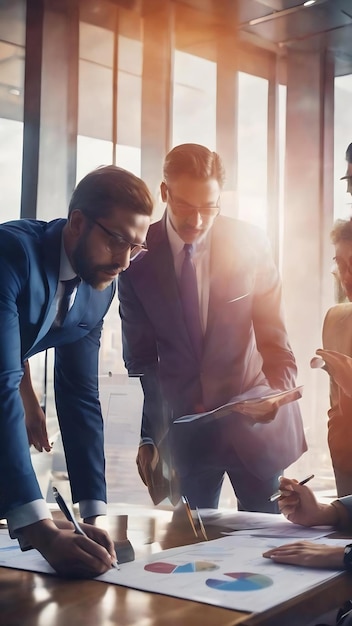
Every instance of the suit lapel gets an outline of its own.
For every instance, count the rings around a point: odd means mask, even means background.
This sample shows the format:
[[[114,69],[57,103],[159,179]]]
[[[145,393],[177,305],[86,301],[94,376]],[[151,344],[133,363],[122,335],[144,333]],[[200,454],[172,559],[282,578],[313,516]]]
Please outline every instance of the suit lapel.
[[[57,287],[59,271],[61,244],[62,230],[67,221],[59,220],[52,223],[45,232],[43,244],[44,267],[47,281],[46,287],[48,291],[47,304],[42,323],[37,336],[31,348],[32,351],[35,345],[43,338],[50,328],[55,318],[56,312],[55,294]]]
[[[177,280],[174,268],[173,258],[166,232],[166,213],[162,220],[154,225],[147,243],[148,247],[148,260],[157,284],[157,288],[155,292],[161,295],[160,309],[169,321],[175,335],[179,335],[181,341],[185,342],[190,350],[192,349],[184,319]],[[149,287],[153,288],[149,283]]]

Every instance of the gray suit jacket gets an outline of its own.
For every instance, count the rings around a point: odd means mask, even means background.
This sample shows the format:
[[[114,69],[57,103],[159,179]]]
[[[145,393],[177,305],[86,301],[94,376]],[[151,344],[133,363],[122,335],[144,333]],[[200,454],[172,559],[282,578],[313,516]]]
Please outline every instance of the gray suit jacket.
[[[211,234],[210,289],[207,326],[204,339],[202,361],[198,362],[191,346],[184,321],[172,256],[165,229],[165,218],[150,227],[148,235],[148,253],[131,264],[130,268],[120,276],[118,283],[123,337],[124,360],[130,376],[140,376],[144,392],[142,437],[151,437],[156,444],[162,439],[174,419],[201,406],[208,410],[225,403],[235,396],[249,389],[269,384],[273,389],[287,389],[295,384],[296,365],[287,337],[281,310],[281,285],[267,240],[259,230],[247,223],[220,216],[213,225]],[[231,453],[236,452],[255,475],[270,477],[297,459],[306,449],[301,417],[297,402],[280,408],[274,421],[269,424],[254,424],[252,419],[238,414],[233,414],[206,426],[172,426],[171,431],[179,472],[188,471],[187,464],[196,462],[195,450],[204,458],[210,458],[214,451],[226,462],[231,463]],[[184,443],[187,436],[192,442],[192,458],[187,461]]]

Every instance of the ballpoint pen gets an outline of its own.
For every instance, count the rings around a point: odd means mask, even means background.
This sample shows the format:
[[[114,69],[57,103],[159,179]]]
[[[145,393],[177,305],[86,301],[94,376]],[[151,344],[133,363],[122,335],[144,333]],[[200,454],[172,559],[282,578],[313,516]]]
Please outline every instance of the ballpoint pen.
[[[196,510],[200,528],[202,534],[204,539],[207,541],[208,541],[208,537],[202,520],[198,507],[196,507]]]
[[[278,491],[276,492],[270,496],[269,500],[270,502],[274,502],[278,500],[282,495],[282,491]],[[314,478],[314,474],[312,474],[307,477],[300,481],[299,480],[299,485],[303,485],[305,484],[313,478]]]
[[[194,523],[190,506],[188,500],[186,496],[182,496],[182,501],[185,506],[186,512],[190,523],[194,533],[197,538],[198,536]]]
[[[87,537],[86,533],[82,529],[78,523],[74,516],[68,507],[65,501],[55,486],[52,487],[54,497],[60,509],[65,516],[67,520],[73,524],[75,533],[83,536]],[[112,561],[111,565],[116,569],[120,569],[117,561]]]

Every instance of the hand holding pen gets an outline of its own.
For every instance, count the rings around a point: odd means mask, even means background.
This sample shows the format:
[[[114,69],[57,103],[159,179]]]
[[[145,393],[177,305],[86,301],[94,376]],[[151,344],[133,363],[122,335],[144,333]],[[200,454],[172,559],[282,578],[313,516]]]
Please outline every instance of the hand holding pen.
[[[323,504],[318,502],[312,490],[301,481],[301,483],[296,480],[284,477],[280,478],[280,497],[278,501],[280,512],[291,522],[305,526],[328,525],[333,525],[335,522],[334,508],[327,504]],[[309,482],[305,478],[303,482]]]
[[[108,538],[105,532],[98,528],[87,524],[85,526],[87,530],[86,533],[80,526],[61,495],[55,487],[53,487],[53,493],[56,501],[60,509],[64,514],[67,520],[73,524],[74,528],[74,533],[80,535],[93,541],[99,546],[99,552],[101,552],[100,548],[104,548],[108,553],[111,559],[110,553],[108,549],[111,542]],[[119,569],[118,561],[114,559],[110,561],[110,566]],[[98,557],[97,553],[96,557]]]
[[[283,496],[281,488],[280,490],[279,490],[270,496],[269,500],[270,502],[274,502],[278,500]],[[297,484],[301,485],[304,485],[309,481],[314,478],[314,474],[312,474],[302,480]]]

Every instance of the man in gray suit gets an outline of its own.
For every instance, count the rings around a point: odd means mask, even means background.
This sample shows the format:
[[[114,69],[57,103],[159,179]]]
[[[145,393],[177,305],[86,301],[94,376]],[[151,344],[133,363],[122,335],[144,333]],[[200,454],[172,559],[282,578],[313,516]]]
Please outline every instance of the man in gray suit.
[[[217,507],[224,474],[228,474],[237,496],[239,507],[248,510],[275,512],[277,505],[268,501],[270,494],[277,489],[278,475],[307,449],[297,402],[265,414],[247,415],[231,412],[217,420],[204,419],[186,424],[172,424],[181,415],[211,410],[226,403],[239,394],[261,395],[271,389],[289,390],[295,383],[296,367],[282,318],[280,280],[265,236],[256,228],[244,222],[220,216],[220,195],[224,180],[224,169],[219,155],[198,144],[184,144],[174,148],[165,158],[161,196],[167,207],[162,220],[151,225],[147,238],[148,252],[119,277],[119,294],[122,323],[124,360],[130,376],[140,376],[144,397],[141,440],[137,461],[140,474],[151,494],[159,476],[152,471],[159,455],[177,475],[180,492],[188,498],[192,507]]]

